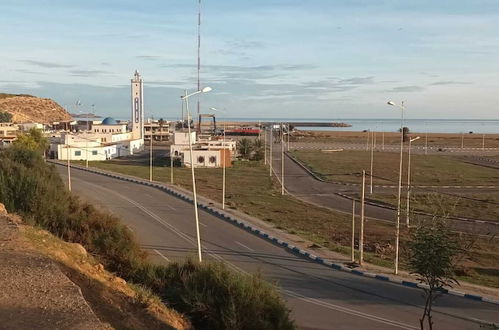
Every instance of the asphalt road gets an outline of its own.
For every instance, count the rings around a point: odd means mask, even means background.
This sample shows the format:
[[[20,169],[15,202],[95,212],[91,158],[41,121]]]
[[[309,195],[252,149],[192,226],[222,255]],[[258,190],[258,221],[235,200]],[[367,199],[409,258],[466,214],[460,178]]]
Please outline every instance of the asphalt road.
[[[359,193],[360,186],[353,187],[346,185],[319,181],[312,176],[304,169],[293,161],[289,156],[285,155],[284,172],[284,181],[286,190],[291,194],[303,200],[317,205],[326,207],[350,214],[352,209],[352,200],[348,198],[338,195],[338,193],[345,193],[352,192],[355,188]],[[499,225],[487,223],[477,223],[472,221],[460,220],[453,220],[454,229],[458,231],[483,235],[495,235],[499,234]],[[396,218],[396,210],[373,205],[365,204],[365,215],[369,218],[393,222]],[[276,176],[280,181],[281,173],[281,149],[280,144],[274,144],[273,149],[273,157],[272,162]],[[405,214],[402,214],[401,221],[405,224]]]
[[[207,213],[200,211],[200,218],[204,259],[224,260],[232,269],[244,272],[261,272],[266,279],[277,282],[299,327],[305,329],[418,329],[418,318],[421,313],[423,301],[420,290],[335,270],[306,260],[289,253],[285,250]],[[154,188],[73,169],[72,174],[73,192],[102,209],[110,211],[121,217],[123,222],[133,230],[144,249],[147,249],[155,262],[164,263],[195,254],[195,225],[192,205]],[[434,319],[437,329],[479,329],[476,319],[499,323],[499,306],[444,294],[437,302]],[[63,179],[67,180],[65,166],[56,166]]]

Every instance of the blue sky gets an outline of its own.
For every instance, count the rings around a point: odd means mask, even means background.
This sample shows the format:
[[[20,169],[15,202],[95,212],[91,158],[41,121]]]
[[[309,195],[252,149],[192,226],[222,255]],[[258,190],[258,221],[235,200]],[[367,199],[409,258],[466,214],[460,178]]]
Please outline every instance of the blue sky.
[[[385,104],[387,100],[406,101],[408,118],[499,118],[499,1],[445,1],[421,1],[257,0],[251,1],[203,0],[201,85],[213,87],[213,91],[201,97],[201,112],[209,112],[209,107],[225,108],[228,117],[276,118],[398,118],[398,113]],[[125,118],[129,116],[129,81],[135,69],[140,70],[145,82],[146,116],[177,118],[181,112],[180,95],[184,89],[196,90],[197,0],[130,1],[126,0],[46,1],[1,0],[0,5],[1,48],[0,53],[0,92],[26,93],[52,98],[73,111],[75,101],[80,98],[83,110],[93,103],[98,114]]]

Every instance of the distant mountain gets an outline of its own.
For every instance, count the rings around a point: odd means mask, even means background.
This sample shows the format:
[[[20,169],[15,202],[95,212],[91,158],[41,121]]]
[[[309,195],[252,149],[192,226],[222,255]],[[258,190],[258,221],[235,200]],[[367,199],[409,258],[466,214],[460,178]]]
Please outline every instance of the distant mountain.
[[[67,121],[71,120],[70,114],[63,108],[53,100],[44,98],[39,98],[34,96],[21,94],[20,95],[0,93],[0,112],[7,112],[13,115],[12,121],[18,123],[32,122],[50,124],[56,121]]]

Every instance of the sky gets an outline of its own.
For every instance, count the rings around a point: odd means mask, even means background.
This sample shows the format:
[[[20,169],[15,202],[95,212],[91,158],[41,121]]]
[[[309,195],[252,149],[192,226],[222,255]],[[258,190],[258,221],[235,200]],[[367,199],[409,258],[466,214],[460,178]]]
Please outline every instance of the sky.
[[[202,0],[201,51],[201,85],[213,87],[213,91],[200,96],[201,113],[210,113],[210,107],[226,110],[219,117],[246,118],[330,119],[353,118],[399,118],[398,109],[387,105],[388,99],[398,103],[405,101],[407,118],[499,119],[499,0],[426,0],[416,1],[376,0],[259,0],[245,1],[223,0]],[[179,118],[181,114],[180,96],[184,90],[195,91],[197,87],[197,0],[84,0],[1,0],[0,8],[0,92],[25,93],[53,99],[72,112],[90,110],[92,103],[98,115],[125,118],[130,117],[130,81],[136,69],[144,79],[145,117]],[[195,113],[195,99],[190,106]],[[83,104],[76,109],[77,99]]]

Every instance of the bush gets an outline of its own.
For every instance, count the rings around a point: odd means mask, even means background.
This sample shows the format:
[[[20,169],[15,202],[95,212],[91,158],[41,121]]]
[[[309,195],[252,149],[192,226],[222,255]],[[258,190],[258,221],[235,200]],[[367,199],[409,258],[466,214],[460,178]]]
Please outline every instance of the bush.
[[[289,318],[289,311],[285,306],[284,302],[275,289],[258,275],[244,275],[230,271],[223,263],[206,263],[200,264],[189,260],[184,263],[172,263],[167,270],[167,285],[161,295],[179,311],[190,315],[193,324],[201,325],[205,329],[293,329],[294,325]]]
[[[11,116],[13,115],[7,112],[4,112],[0,111],[0,122],[3,123],[7,122],[11,122],[13,116]]]

